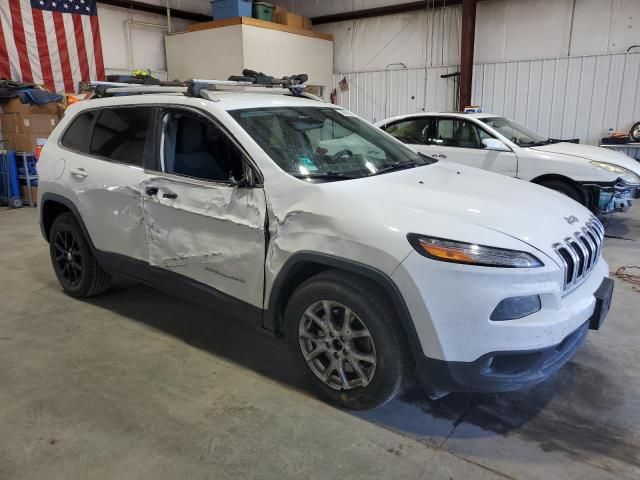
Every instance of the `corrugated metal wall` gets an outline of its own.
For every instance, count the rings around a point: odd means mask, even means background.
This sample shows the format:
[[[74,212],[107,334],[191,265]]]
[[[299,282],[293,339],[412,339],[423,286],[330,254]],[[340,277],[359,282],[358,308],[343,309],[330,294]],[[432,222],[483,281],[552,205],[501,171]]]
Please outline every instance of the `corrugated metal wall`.
[[[458,71],[458,66],[446,66],[411,69],[392,67],[387,70],[334,74],[334,85],[345,77],[349,87],[348,91],[342,93],[338,87],[338,104],[356,113],[369,121],[374,122],[393,116],[424,111],[453,109],[456,93],[453,79],[442,79],[441,75]]]
[[[597,144],[610,128],[628,130],[634,121],[640,120],[639,78],[640,70],[640,53],[590,56],[483,64],[474,66],[474,79],[472,97],[474,104],[482,105],[484,110],[502,114],[528,126],[546,135],[563,138],[578,138],[585,143]]]
[[[481,106],[485,111],[507,116],[546,135],[557,138],[579,138],[582,143],[597,144],[610,128],[628,130],[635,121],[640,121],[640,53],[630,53],[478,64],[474,66],[473,103]],[[387,117],[426,110],[453,110],[455,96],[453,79],[441,79],[440,75],[456,71],[458,66],[426,68],[340,74],[334,75],[335,85],[344,77],[349,83],[349,90],[338,94],[338,103],[371,121],[377,121]],[[640,158],[640,150],[629,153]]]

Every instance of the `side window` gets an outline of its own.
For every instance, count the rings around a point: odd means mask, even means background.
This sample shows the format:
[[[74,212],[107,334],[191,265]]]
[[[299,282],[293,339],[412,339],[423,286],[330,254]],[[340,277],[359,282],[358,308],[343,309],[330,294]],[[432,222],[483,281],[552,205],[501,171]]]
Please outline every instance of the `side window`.
[[[404,143],[413,144],[427,144],[431,135],[432,126],[435,122],[435,119],[427,118],[416,118],[398,122],[384,128],[385,131]]]
[[[151,120],[153,107],[124,107],[122,108],[106,108],[101,111],[95,125],[91,141],[90,153],[111,160],[134,165],[142,166],[148,127]]]
[[[90,135],[90,129],[97,112],[96,110],[82,113],[75,118],[65,132],[61,140],[61,144],[65,147],[73,150],[86,152],[86,142]]]
[[[436,138],[435,143],[445,146],[464,148],[483,148],[480,137],[479,130],[473,122],[464,119],[452,118],[442,118],[438,120]]]
[[[185,114],[177,113],[167,113],[163,119],[162,158],[163,167],[165,172],[206,180],[221,181],[230,181],[239,180],[243,177],[242,154],[239,150],[218,127],[205,119],[192,114]]]

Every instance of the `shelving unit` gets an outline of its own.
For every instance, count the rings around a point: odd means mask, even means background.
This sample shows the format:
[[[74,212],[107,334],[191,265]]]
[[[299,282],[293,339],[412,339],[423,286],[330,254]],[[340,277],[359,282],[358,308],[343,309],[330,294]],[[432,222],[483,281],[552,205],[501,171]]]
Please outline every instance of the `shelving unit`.
[[[34,175],[30,173],[29,163],[32,158],[35,164],[35,156],[33,153],[21,152],[16,152],[16,163],[19,164],[21,163],[25,173],[18,175],[18,180],[26,180],[27,193],[29,206],[34,207],[36,206],[36,199],[33,198],[32,187],[38,187],[38,174]]]
[[[632,142],[634,143],[618,144],[601,144],[598,146],[605,148],[621,149],[625,148],[636,149],[640,148],[640,142]]]

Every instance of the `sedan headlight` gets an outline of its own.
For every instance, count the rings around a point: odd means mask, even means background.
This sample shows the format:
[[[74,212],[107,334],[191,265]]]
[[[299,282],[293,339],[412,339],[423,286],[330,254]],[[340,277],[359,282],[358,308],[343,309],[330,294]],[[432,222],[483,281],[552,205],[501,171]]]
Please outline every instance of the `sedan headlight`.
[[[544,265],[538,258],[531,254],[526,252],[493,247],[426,236],[411,233],[407,235],[408,240],[416,251],[427,258],[448,262],[467,264],[481,266],[512,268],[527,268],[540,267]]]
[[[640,178],[637,174],[630,170],[620,166],[604,162],[596,161],[590,161],[590,164],[597,168],[616,174],[624,180],[629,183],[636,184],[640,184]]]

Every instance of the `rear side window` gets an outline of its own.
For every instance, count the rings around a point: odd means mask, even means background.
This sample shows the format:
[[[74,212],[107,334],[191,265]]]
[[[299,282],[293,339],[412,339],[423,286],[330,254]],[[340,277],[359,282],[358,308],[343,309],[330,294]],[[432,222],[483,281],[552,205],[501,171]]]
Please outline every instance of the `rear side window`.
[[[411,144],[416,144],[420,145],[427,144],[427,139],[430,138],[430,133],[434,130],[435,118],[419,117],[397,122],[382,128],[385,130],[385,131],[404,143]]]
[[[65,132],[61,140],[61,144],[65,147],[74,150],[86,152],[87,139],[90,137],[90,129],[93,121],[98,112],[95,111],[90,111],[78,115],[71,123]]]
[[[153,107],[129,107],[127,108],[109,108],[101,110],[95,125],[91,140],[90,153],[114,161],[135,165],[142,166],[148,127],[151,120]]]

